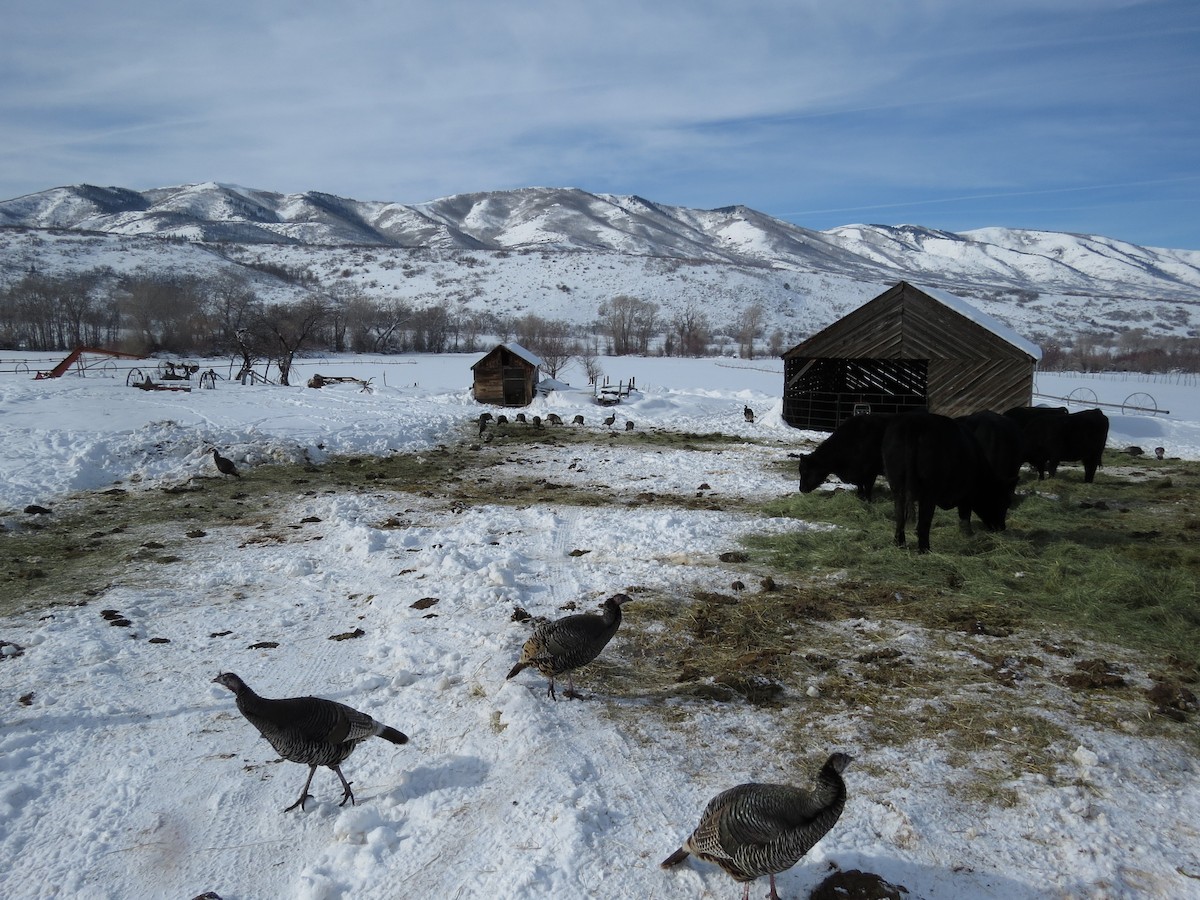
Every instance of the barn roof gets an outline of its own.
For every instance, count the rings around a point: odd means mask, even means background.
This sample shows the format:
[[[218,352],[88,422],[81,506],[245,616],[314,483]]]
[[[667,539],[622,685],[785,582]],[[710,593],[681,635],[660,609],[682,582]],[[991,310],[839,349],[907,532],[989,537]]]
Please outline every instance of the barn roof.
[[[983,312],[958,296],[940,289],[911,285],[916,289],[952,309],[1022,350],[1036,361],[1041,359],[1042,352],[1040,347],[1022,336],[1005,324]]]
[[[896,351],[906,347],[908,352],[958,355],[958,351],[966,350],[971,357],[987,351],[984,345],[974,345],[969,333],[972,328],[986,331],[996,339],[996,343],[986,342],[993,350],[1007,347],[1035,362],[1041,359],[1041,348],[998,320],[984,313],[962,298],[941,289],[922,287],[901,281],[783,354],[784,358],[807,356],[876,356],[893,359]],[[940,306],[957,315],[941,316],[934,312]],[[966,330],[952,325],[955,321],[970,323]],[[917,315],[922,306],[927,310],[923,315]]]
[[[485,359],[486,359],[498,350],[503,348],[524,361],[534,368],[541,368],[544,364],[542,360],[535,354],[514,342],[504,342],[489,352],[472,366],[472,369]]]

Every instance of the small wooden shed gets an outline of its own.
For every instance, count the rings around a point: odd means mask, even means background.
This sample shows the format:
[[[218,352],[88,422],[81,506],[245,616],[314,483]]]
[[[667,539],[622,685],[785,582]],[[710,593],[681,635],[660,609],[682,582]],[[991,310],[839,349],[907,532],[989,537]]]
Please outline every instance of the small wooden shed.
[[[543,364],[539,357],[514,342],[507,342],[497,346],[472,366],[473,376],[473,395],[477,402],[508,406],[526,406],[534,399],[539,379],[539,370]]]
[[[830,431],[850,416],[863,412],[886,413],[921,409],[953,417],[987,409],[998,411],[1031,403],[1034,371],[1042,352],[1039,347],[952,293],[900,282],[784,354],[784,421],[795,427]]]

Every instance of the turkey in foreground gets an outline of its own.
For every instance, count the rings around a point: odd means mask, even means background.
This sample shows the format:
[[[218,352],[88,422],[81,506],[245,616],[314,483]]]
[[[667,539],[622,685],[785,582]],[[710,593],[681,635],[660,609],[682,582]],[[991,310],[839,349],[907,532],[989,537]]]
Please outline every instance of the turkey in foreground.
[[[230,475],[240,478],[240,474],[235,465],[231,460],[221,455],[215,447],[210,449],[216,466],[219,472],[224,475]]]
[[[310,696],[284,699],[268,699],[259,696],[234,673],[222,673],[212,680],[234,692],[239,710],[284,759],[309,766],[309,774],[298,800],[283,811],[290,811],[298,806],[303,810],[313,776],[318,766],[327,766],[340,778],[344,791],[340,805],[354,800],[350,785],[341,772],[340,765],[363,740],[377,735],[397,745],[408,743],[407,735],[377,721],[367,714],[335,701]]]
[[[595,659],[615,634],[622,619],[621,605],[631,600],[629,596],[619,593],[604,601],[602,615],[576,614],[538,625],[523,647],[519,661],[505,677],[511,679],[526,667],[534,667],[549,680],[548,695],[557,700],[555,689],[555,678],[566,673],[568,680],[568,688],[564,695],[571,699],[579,696],[574,688],[572,674],[574,670],[585,665]]]
[[[684,860],[690,853],[719,866],[737,881],[746,883],[742,900],[748,900],[751,881],[765,874],[770,877],[770,900],[779,900],[774,875],[792,867],[831,829],[841,815],[846,799],[846,787],[841,774],[852,759],[846,753],[834,753],[828,758],[817,777],[815,790],[811,791],[787,785],[746,783],[720,793],[708,803],[696,828],[679,849],[661,863],[662,868],[668,868]]]

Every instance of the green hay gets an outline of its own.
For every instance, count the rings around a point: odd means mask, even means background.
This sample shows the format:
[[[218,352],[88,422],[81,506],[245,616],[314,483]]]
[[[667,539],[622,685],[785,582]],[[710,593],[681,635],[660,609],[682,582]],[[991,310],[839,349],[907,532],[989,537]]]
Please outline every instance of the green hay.
[[[1101,476],[1090,486],[1070,474],[1047,482],[1025,481],[1004,533],[960,535],[955,512],[938,510],[931,534],[932,553],[922,555],[892,545],[892,505],[888,502],[861,503],[849,492],[797,495],[772,502],[764,511],[834,524],[835,530],[751,538],[748,543],[768,564],[814,580],[842,572],[853,579],[846,587],[876,612],[910,617],[927,626],[946,627],[974,619],[985,630],[1027,626],[1052,626],[1158,655],[1170,653],[1193,663],[1200,662],[1200,538],[1192,505],[1200,485],[1200,464],[1175,462],[1159,466],[1155,477]]]

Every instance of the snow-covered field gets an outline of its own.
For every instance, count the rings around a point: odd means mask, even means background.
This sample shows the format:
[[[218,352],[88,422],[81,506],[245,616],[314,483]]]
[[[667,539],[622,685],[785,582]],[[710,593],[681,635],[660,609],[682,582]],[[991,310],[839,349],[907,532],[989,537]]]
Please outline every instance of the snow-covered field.
[[[435,497],[393,492],[298,492],[286,506],[255,506],[255,469],[266,464],[345,453],[378,456],[472,442],[479,407],[469,397],[471,355],[302,360],[292,380],[302,386],[313,373],[372,379],[371,393],[347,383],[318,389],[219,384],[216,390],[153,392],[126,387],[123,372],[38,381],[0,352],[0,516],[6,530],[25,526],[28,503],[53,508],[75,491],[171,487],[217,476],[206,450],[214,444],[241,467],[247,515],[197,536],[165,571],[137,564],[89,603],[21,613],[0,621],[4,715],[0,725],[0,894],[5,897],[184,898],[212,890],[223,898],[736,897],[741,889],[719,870],[694,860],[665,872],[657,864],[685,838],[710,796],[743,780],[806,782],[831,749],[853,753],[846,811],[831,833],[778,883],[784,898],[806,897],[834,866],[876,872],[922,898],[1200,897],[1200,781],[1196,757],[1183,744],[1078,725],[1053,780],[1031,773],[1014,784],[1021,803],[982,808],[946,788],[955,775],[937,744],[901,751],[864,742],[851,726],[834,747],[819,737],[784,759],[770,738],[805,715],[805,695],[777,710],[660,695],[606,700],[602,674],[584,672],[578,680],[589,701],[553,703],[533,670],[503,680],[530,629],[512,618],[513,606],[554,618],[572,601],[585,611],[629,586],[664,595],[725,587],[740,573],[716,559],[746,532],[810,527],[806,523],[652,505],[482,505],[449,508]],[[618,407],[617,432],[560,458],[544,452],[527,464],[550,481],[629,493],[692,494],[704,484],[713,497],[772,497],[796,489],[772,464],[814,437],[780,422],[780,361],[603,359],[612,381],[635,378],[640,392]],[[322,695],[360,708],[412,737],[405,747],[370,740],[344,764],[359,804],[339,808],[340,788],[331,772],[318,771],[307,810],[282,813],[303,785],[304,768],[279,762],[212,677],[234,670],[263,696]],[[1143,405],[1147,396],[1170,416],[1111,410],[1110,446],[1164,447],[1168,455],[1200,460],[1200,389],[1185,380],[1040,375],[1041,394]],[[705,454],[621,445],[627,418],[641,428],[765,438]],[[585,415],[587,429],[606,431],[586,389],[537,400],[527,414]],[[111,627],[100,608],[118,610],[131,627]],[[624,665],[620,632],[604,655]],[[479,453],[506,453],[500,437]],[[916,630],[894,638],[920,645]],[[651,713],[676,706],[674,720]]]

